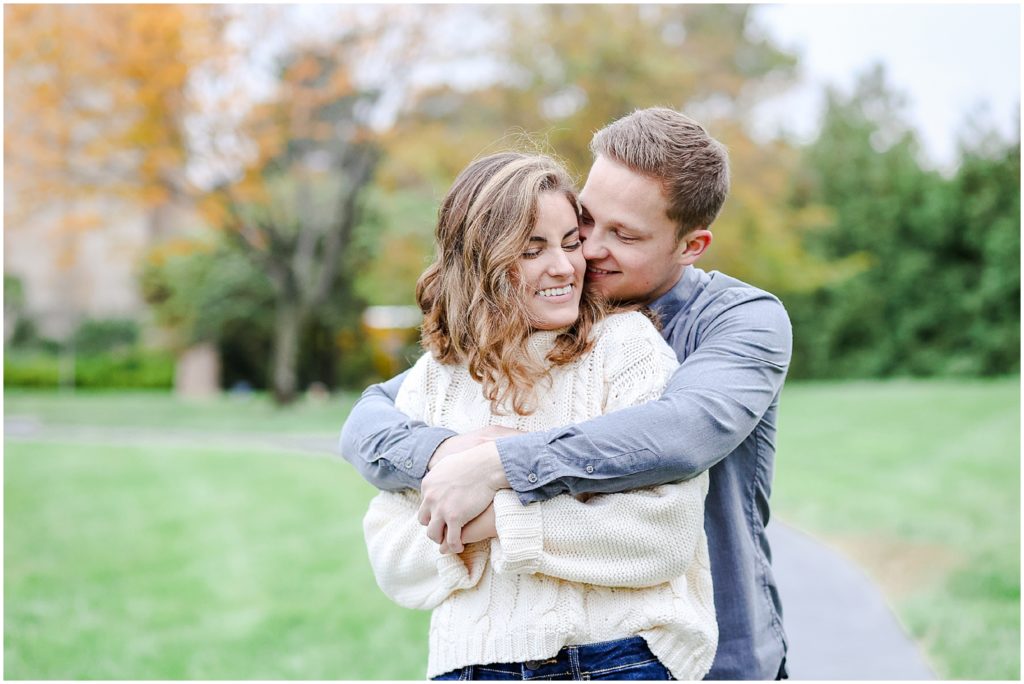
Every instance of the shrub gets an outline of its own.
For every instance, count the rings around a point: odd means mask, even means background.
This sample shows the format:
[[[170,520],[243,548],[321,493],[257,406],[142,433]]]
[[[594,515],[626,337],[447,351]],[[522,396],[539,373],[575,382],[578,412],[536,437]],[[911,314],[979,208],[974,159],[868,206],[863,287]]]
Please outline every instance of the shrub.
[[[59,386],[59,359],[56,355],[38,352],[31,352],[13,351],[9,349],[5,352],[4,361],[4,387],[42,388]]]
[[[135,346],[139,338],[139,325],[132,319],[101,319],[99,320],[87,320],[81,323],[75,334],[74,339],[77,353],[85,355],[101,354],[120,349],[131,348]]]
[[[167,389],[173,386],[175,363],[174,359],[168,354],[135,350],[124,354],[105,354],[81,356],[76,359],[75,386],[86,388],[130,388]]]
[[[168,389],[173,386],[175,360],[167,353],[138,350],[123,353],[77,355],[75,359],[75,386],[83,388]],[[53,354],[7,350],[4,361],[4,387],[56,388],[60,381],[60,357]]]

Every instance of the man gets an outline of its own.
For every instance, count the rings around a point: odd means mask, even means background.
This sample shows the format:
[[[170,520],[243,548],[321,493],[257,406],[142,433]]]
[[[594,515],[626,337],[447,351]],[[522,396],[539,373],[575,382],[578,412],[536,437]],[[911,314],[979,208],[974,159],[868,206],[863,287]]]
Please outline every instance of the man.
[[[778,399],[791,357],[791,330],[788,317],[777,297],[717,272],[706,273],[693,265],[712,243],[710,228],[728,193],[728,161],[725,149],[697,123],[670,109],[654,108],[636,111],[596,133],[590,147],[596,157],[581,195],[583,251],[588,263],[587,283],[615,301],[647,303],[661,316],[664,336],[682,363],[659,400],[551,431],[490,439],[412,423],[392,406],[403,376],[367,389],[342,430],[341,452],[370,482],[383,489],[418,488],[423,492],[420,520],[433,540],[460,552],[462,528],[487,510],[496,490],[511,486],[524,504],[565,493],[617,492],[690,478],[710,468],[710,484],[705,516],[720,636],[717,654],[708,679],[785,679],[786,640],[765,529],[773,470]]]

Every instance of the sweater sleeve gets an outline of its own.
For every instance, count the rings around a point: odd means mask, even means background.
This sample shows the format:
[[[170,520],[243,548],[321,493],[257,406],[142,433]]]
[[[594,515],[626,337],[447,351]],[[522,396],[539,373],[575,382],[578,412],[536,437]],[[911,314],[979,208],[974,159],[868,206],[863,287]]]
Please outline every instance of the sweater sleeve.
[[[432,609],[455,591],[472,587],[479,582],[489,555],[487,543],[470,544],[461,554],[440,554],[438,545],[428,538],[417,517],[420,500],[419,493],[409,490],[399,492],[382,492],[372,500],[363,521],[364,533],[369,557],[378,585],[396,603],[409,608]],[[433,409],[439,377],[439,366],[428,354],[424,354],[409,372],[397,393],[396,406],[414,420],[427,421]]]
[[[660,584],[683,575],[694,557],[703,534],[704,502],[708,485],[706,473],[687,481],[620,493],[578,497],[564,495],[523,506],[513,490],[499,490],[494,503],[498,538],[492,542],[491,561],[496,573],[541,573],[567,580],[616,587],[642,587]],[[605,348],[603,411],[609,411],[640,404],[658,397],[678,363],[673,353],[645,319],[639,325],[637,313],[614,333]],[[595,458],[589,471],[600,471],[600,458]]]
[[[364,533],[370,562],[377,582],[383,592],[402,607],[431,610],[456,591],[473,587],[479,582],[489,556],[488,543],[468,544],[461,554],[441,554],[438,545],[430,540],[416,518],[420,496],[414,492],[381,492],[372,500],[363,522]]]
[[[512,490],[499,490],[494,503],[498,538],[491,541],[491,564],[496,573],[537,573],[566,580],[606,586],[635,588],[658,585],[683,575],[694,559],[703,531],[703,516],[708,477],[705,473],[688,481],[623,493],[594,495],[582,501],[570,495],[560,495],[547,501],[523,505]]]

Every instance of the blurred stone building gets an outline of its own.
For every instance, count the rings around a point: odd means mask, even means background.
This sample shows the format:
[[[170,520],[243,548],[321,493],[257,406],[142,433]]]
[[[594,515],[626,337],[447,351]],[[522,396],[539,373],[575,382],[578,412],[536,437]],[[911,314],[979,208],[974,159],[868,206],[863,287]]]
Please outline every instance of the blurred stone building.
[[[158,226],[186,225],[190,218],[188,212],[175,208],[165,209],[160,221],[154,220],[153,210],[107,200],[84,209],[96,218],[95,224],[77,229],[61,224],[59,209],[40,213],[19,224],[6,223],[4,234],[4,275],[20,279],[22,292],[20,311],[5,315],[4,327],[5,341],[11,338],[19,314],[32,320],[41,336],[58,340],[65,340],[83,320],[121,318],[136,320],[149,335],[160,335],[146,326],[148,316],[138,279],[139,269],[145,255],[168,231]]]

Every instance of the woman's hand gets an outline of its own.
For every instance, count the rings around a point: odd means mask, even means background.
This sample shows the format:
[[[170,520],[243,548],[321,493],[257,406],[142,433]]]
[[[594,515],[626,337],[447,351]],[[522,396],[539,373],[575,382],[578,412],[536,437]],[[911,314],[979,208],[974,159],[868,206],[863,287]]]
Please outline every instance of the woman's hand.
[[[462,528],[462,541],[463,545],[486,540],[492,538],[497,537],[494,508],[492,503],[479,515]],[[445,554],[450,552],[446,539],[440,545],[440,553]]]

